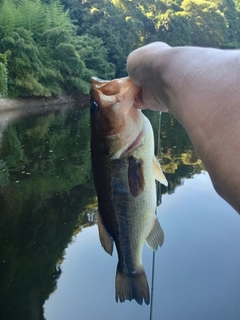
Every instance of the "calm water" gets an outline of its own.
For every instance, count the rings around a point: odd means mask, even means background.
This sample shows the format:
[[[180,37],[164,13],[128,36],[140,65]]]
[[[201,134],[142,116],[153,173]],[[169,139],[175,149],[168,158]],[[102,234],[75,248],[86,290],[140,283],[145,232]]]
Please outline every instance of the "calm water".
[[[168,189],[162,186],[162,202],[158,209],[158,217],[165,234],[164,246],[155,253],[152,306],[138,305],[135,301],[116,304],[114,296],[115,275],[117,262],[116,250],[113,257],[106,254],[99,243],[97,227],[95,221],[96,198],[91,176],[89,141],[89,119],[88,110],[68,109],[49,113],[38,112],[12,112],[0,114],[0,294],[0,320],[44,320],[101,320],[150,319],[150,307],[152,307],[152,319],[161,320],[227,320],[240,320],[240,216],[214,192],[208,175],[193,149],[186,134],[179,124],[169,115],[163,115],[161,129],[162,165],[169,183]],[[150,286],[153,273],[153,252],[145,246],[143,260]],[[157,113],[149,113],[156,134],[159,119]]]

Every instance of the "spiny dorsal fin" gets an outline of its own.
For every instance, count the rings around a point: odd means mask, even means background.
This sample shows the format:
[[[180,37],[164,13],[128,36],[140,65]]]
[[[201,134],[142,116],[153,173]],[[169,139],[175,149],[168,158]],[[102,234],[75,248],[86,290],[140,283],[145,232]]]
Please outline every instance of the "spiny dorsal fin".
[[[146,239],[146,241],[147,245],[153,249],[155,251],[157,250],[158,246],[162,246],[162,245],[164,241],[164,233],[162,229],[158,220],[156,218],[152,229],[150,233]]]
[[[118,262],[115,284],[115,298],[117,303],[118,301],[123,302],[126,300],[132,301],[131,300],[135,299],[138,304],[142,305],[143,299],[147,305],[150,301],[150,297],[148,283],[145,272],[143,266],[139,266],[141,267],[134,273],[124,273],[120,266]]]
[[[168,186],[168,183],[163,173],[159,162],[155,156],[153,158],[153,170],[155,177],[156,181],[157,179],[158,181],[166,186]]]
[[[113,249],[113,240],[111,236],[109,234],[104,225],[100,212],[98,212],[98,224],[99,236],[101,244],[104,249],[108,254],[112,255]]]

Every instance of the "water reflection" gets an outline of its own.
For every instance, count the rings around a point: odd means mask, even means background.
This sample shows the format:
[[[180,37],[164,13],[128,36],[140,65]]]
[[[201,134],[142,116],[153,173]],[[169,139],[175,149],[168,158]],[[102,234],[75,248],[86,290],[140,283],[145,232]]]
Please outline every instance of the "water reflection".
[[[1,213],[0,228],[0,250],[1,254],[0,267],[0,300],[1,304],[0,313],[0,319],[43,319],[43,305],[49,294],[55,290],[57,280],[61,273],[60,266],[64,250],[71,241],[73,234],[79,232],[88,223],[87,218],[82,212],[89,203],[94,195],[93,187],[88,186],[90,179],[90,166],[88,122],[88,113],[75,110],[70,112],[57,111],[53,113],[32,115],[21,114],[20,118],[15,114],[3,129],[0,153],[0,165],[1,169],[0,182],[1,187],[0,202]]]
[[[202,173],[186,180],[182,188],[177,188],[175,193],[170,195],[165,194],[158,213],[165,235],[165,243],[155,256],[155,273],[153,307],[153,319],[176,320],[200,320],[204,319],[219,320],[239,320],[240,279],[239,275],[240,261],[239,245],[240,239],[240,231],[239,216],[221,199],[217,196],[212,187],[207,174]],[[117,305],[114,300],[114,282],[116,270],[117,256],[115,250],[113,257],[106,255],[104,251],[99,249],[98,231],[96,227],[86,228],[77,235],[73,244],[67,249],[64,262],[62,266],[63,272],[58,282],[58,289],[45,304],[45,315],[47,320],[84,319],[101,319],[112,320],[135,319],[144,320],[149,319],[149,306],[144,305],[140,306],[132,301]],[[143,257],[144,266],[149,280],[151,279],[152,251],[145,247]]]
[[[184,183],[184,179],[193,177],[196,174],[200,174],[203,169],[204,171],[204,165],[198,157],[188,137],[186,132],[174,117],[167,113],[163,113],[160,115],[161,123],[161,132],[159,132],[159,114],[150,111],[146,111],[146,114],[151,121],[154,131],[156,145],[160,133],[161,154],[157,155],[159,156],[162,168],[169,183],[167,188],[162,185],[161,188],[163,194],[168,193],[174,193],[176,187],[180,186]]]
[[[44,319],[43,305],[49,297],[45,313],[47,320],[60,319],[61,305],[70,298],[76,309],[79,300],[84,311],[82,315],[84,319],[114,319],[109,309],[119,314],[117,319],[134,318],[138,314],[140,319],[146,319],[148,314],[146,307],[135,309],[134,303],[116,304],[113,296],[116,256],[107,258],[99,243],[96,227],[86,228],[94,225],[96,200],[90,172],[89,127],[88,110],[72,109],[68,111],[58,110],[46,113],[14,113],[1,115],[0,126],[1,135],[0,160],[0,319]],[[240,257],[236,255],[238,227],[234,219],[235,230],[224,214],[225,206],[221,202],[222,218],[214,208],[217,199],[209,198],[206,190],[194,190],[194,185],[184,184],[187,192],[181,193],[182,188],[177,188],[175,195],[171,195],[177,186],[182,185],[185,178],[193,177],[203,169],[202,164],[197,160],[190,143],[185,133],[169,114],[162,121],[162,165],[166,167],[167,177],[170,184],[170,189],[163,189],[164,199],[161,209],[163,227],[167,239],[160,254],[163,278],[158,273],[156,281],[160,281],[159,298],[167,299],[166,305],[171,309],[170,300],[178,301],[182,291],[173,287],[176,282],[181,288],[181,280],[184,275],[184,282],[189,276],[183,274],[190,272],[189,257],[184,249],[191,243],[196,229],[189,223],[197,218],[197,222],[200,226],[216,212],[216,220],[211,220],[208,225],[217,225],[214,234],[223,248],[228,260],[234,256],[236,261],[232,265],[232,269],[217,255],[218,262],[223,265],[225,274],[219,273],[218,280],[231,269],[231,274],[236,275],[236,268],[240,268]],[[199,264],[206,261],[203,248],[209,247],[212,229],[199,229],[198,233],[203,233],[201,240],[204,244],[201,250],[200,242],[196,244],[196,249],[201,252]],[[208,203],[200,214],[187,202],[183,202],[184,197],[189,191],[197,208],[204,197]],[[59,282],[59,288],[55,293],[62,293],[62,303],[54,305],[55,294],[51,295],[56,289]],[[78,319],[81,314],[72,312],[70,317],[63,313],[62,319]],[[74,241],[67,251],[65,268],[63,275],[61,271],[66,249]],[[228,319],[235,320],[233,313],[238,311],[233,299],[234,307]],[[235,236],[236,244],[230,248],[228,240]],[[152,257],[148,256],[148,260],[144,264],[149,271]],[[184,319],[170,314],[162,319]],[[238,289],[234,287],[234,298],[239,299]],[[190,264],[195,271],[197,262],[190,260]],[[191,310],[192,317],[188,317],[186,312],[185,319],[194,319],[194,310]],[[112,272],[114,276],[109,280],[104,277]],[[156,129],[156,118],[152,115],[152,122]],[[184,312],[178,304],[175,309],[180,310],[184,316]],[[235,282],[235,286],[240,285],[239,277]],[[100,264],[104,259],[108,259],[106,264]],[[66,311],[70,312],[71,301]],[[218,252],[214,247],[211,253]],[[174,251],[177,260],[171,255]],[[225,285],[224,289],[232,291]],[[73,286],[76,280],[78,287]],[[189,283],[189,297],[191,296]],[[179,205],[184,203],[185,207]]]

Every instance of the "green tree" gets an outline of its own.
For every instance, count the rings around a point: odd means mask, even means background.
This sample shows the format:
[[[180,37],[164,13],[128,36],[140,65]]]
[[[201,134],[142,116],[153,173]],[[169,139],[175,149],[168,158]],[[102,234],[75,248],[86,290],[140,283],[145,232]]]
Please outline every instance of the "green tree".
[[[59,1],[52,1],[48,4],[44,4],[39,0],[24,0],[16,1],[11,0],[3,2],[0,12],[0,52],[6,55],[8,63],[7,65],[9,80],[9,94],[12,96],[49,96],[59,94],[64,91],[68,93],[89,93],[89,85],[80,78],[84,75],[85,65],[74,46],[76,34],[76,29],[71,21],[67,12],[64,12],[63,7]]]
[[[82,23],[82,19],[84,15],[86,13],[84,9],[84,3],[83,5],[82,1],[76,0],[62,0],[61,2],[64,6],[66,11],[69,11],[70,16],[72,20],[77,27],[80,27]]]
[[[150,39],[154,41],[159,40],[166,42],[170,45],[177,46],[189,45],[191,42],[191,23],[189,17],[186,12],[180,11],[176,12],[169,8],[164,14],[160,14],[156,17],[157,25],[158,30],[155,36]]]
[[[114,78],[116,70],[115,65],[109,61],[108,47],[104,46],[103,40],[97,37],[91,37],[88,35],[84,35],[77,38],[76,41],[78,41],[76,45],[80,55],[85,64],[87,69],[84,77],[86,81],[90,79],[91,76],[96,76],[103,79],[109,79]]]
[[[0,95],[5,96],[7,96],[8,90],[8,80],[7,69],[6,64],[7,66],[7,60],[6,55],[0,54]]]
[[[219,47],[224,47],[224,45],[228,40],[227,23],[225,18],[222,12],[218,9],[216,4],[212,2],[203,0],[184,0],[182,3],[182,7],[189,16],[191,20],[192,27],[191,40],[191,44],[200,46]]]
[[[1,185],[0,202],[1,211],[0,228],[0,251],[1,255],[0,272],[0,299],[1,303],[0,314],[0,319],[8,320],[19,319],[44,319],[43,312],[43,305],[50,295],[56,288],[58,279],[61,274],[60,264],[63,259],[64,250],[72,240],[73,234],[79,232],[88,223],[85,206],[91,202],[95,192],[90,178],[90,165],[89,132],[88,124],[89,118],[89,113],[87,109],[81,112],[75,110],[68,114],[58,113],[45,114],[41,113],[41,117],[29,115],[11,123],[3,134],[1,149],[1,164],[5,164],[4,170],[8,172],[8,181]],[[90,187],[85,186],[88,182]]]
[[[29,96],[29,93],[36,96],[41,95],[43,96],[47,94],[47,91],[42,85],[39,81],[42,71],[42,64],[40,60],[39,52],[35,43],[31,36],[31,32],[23,28],[17,28],[16,31],[11,32],[9,35],[1,40],[0,43],[1,48],[7,57],[8,65],[9,87],[9,92],[10,96],[20,96],[24,97]]]
[[[134,23],[131,19],[127,19],[122,11],[111,3],[111,1],[104,0],[98,1],[94,1],[87,1],[85,4],[85,13],[82,19],[82,23],[79,27],[79,31],[81,35],[87,34],[87,35],[101,38],[104,44],[108,49],[108,53],[109,61],[115,65],[116,69],[115,77],[126,75],[126,58],[131,51],[139,45],[139,35]]]
[[[91,0],[85,1],[71,0],[2,0],[0,4],[0,53],[7,57],[7,64],[1,66],[1,81],[5,83],[6,77],[2,74],[8,74],[9,81],[9,94],[17,96],[47,96],[63,94],[74,94],[89,93],[90,88],[89,81],[90,76],[94,75],[104,78],[122,77],[126,75],[126,60],[129,53],[136,48],[144,44],[154,41],[164,41],[174,46],[183,45],[192,45],[228,48],[237,48],[240,44],[240,9],[239,0],[153,0],[149,1],[139,0]]]
[[[228,39],[227,44],[226,42],[225,47],[230,48],[237,48],[238,46],[238,36],[239,28],[238,13],[237,8],[234,1],[232,0],[218,0],[220,1],[216,1],[217,6],[219,10],[223,13],[226,20],[227,25]]]

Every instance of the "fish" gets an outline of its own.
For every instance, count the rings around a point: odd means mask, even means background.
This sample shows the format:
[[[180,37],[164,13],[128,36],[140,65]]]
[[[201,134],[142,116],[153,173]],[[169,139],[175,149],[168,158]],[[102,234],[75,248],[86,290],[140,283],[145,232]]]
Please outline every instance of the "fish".
[[[142,306],[143,301],[149,305],[150,297],[148,282],[142,260],[144,242],[155,251],[164,241],[164,234],[155,213],[156,207],[156,180],[167,186],[167,181],[154,154],[154,140],[152,127],[148,119],[136,105],[137,98],[141,91],[140,87],[135,85],[129,77],[110,80],[103,80],[92,76],[91,81],[92,87],[90,107],[91,147],[91,158],[93,178],[98,200],[98,228],[101,245],[108,254],[112,255],[115,243],[118,255],[118,261],[115,282],[115,300],[121,302],[134,300]]]

